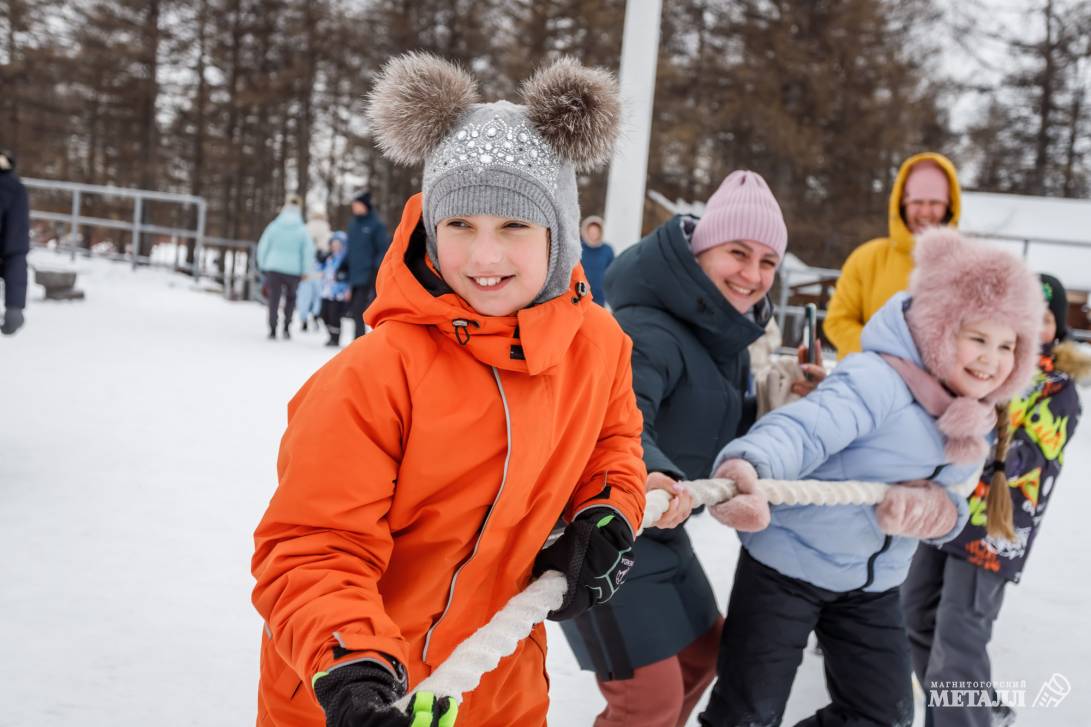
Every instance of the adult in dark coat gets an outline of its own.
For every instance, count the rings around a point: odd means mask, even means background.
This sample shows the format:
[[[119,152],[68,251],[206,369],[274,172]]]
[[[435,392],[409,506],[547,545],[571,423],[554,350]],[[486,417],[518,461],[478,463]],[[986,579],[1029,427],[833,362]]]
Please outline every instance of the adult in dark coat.
[[[352,218],[347,228],[348,240],[348,252],[346,259],[351,290],[349,305],[349,314],[355,323],[355,337],[363,336],[366,331],[362,313],[374,298],[376,273],[390,243],[390,235],[385,225],[374,210],[370,192],[362,192],[355,197],[352,203]]]
[[[24,323],[23,311],[26,302],[27,280],[27,265],[26,258],[29,251],[29,207],[26,189],[14,171],[15,161],[11,152],[0,151],[0,277],[4,282],[4,308],[0,332],[6,335],[14,334]]]
[[[779,207],[758,174],[736,171],[711,199],[703,220],[677,215],[617,258],[606,274],[606,297],[621,326],[633,340],[633,379],[637,402],[644,418],[643,445],[649,488],[670,489],[675,481],[709,477],[714,457],[724,445],[750,428],[757,407],[747,395],[750,362],[747,347],[761,336],[773,310],[767,295],[786,245],[787,233]],[[593,669],[608,704],[595,726],[654,727],[683,724],[713,676],[722,620],[711,587],[683,527],[647,529],[634,545],[635,565],[625,584],[611,600],[562,626],[582,668]],[[688,498],[672,511],[680,515],[657,524],[674,525],[689,511]]]

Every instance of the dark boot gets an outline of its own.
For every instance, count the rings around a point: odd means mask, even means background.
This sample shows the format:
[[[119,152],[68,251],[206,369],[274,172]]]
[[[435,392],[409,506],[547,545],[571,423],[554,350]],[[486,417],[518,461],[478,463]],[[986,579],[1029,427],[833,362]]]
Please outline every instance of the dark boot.
[[[290,332],[289,330],[289,326],[286,324],[283,329],[282,334],[283,339],[287,340],[291,338]]]
[[[301,329],[304,332],[308,331],[308,317],[304,317],[302,322]]]
[[[331,332],[329,334],[329,339],[325,345],[331,347],[340,347],[339,337],[340,339],[339,330],[337,333]]]
[[[269,331],[268,338],[269,340],[273,340],[277,339],[275,326],[271,326]]]

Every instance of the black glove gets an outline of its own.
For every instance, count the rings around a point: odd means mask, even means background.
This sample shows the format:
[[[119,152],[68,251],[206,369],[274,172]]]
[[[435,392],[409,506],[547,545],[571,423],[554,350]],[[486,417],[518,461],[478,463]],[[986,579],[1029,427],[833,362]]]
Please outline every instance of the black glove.
[[[371,662],[361,662],[340,667],[319,677],[314,683],[315,696],[326,714],[326,727],[452,727],[457,715],[457,704],[447,697],[438,700],[429,692],[415,694],[406,713],[393,704],[405,694],[405,682],[397,680],[386,668]]]
[[[560,621],[575,617],[593,606],[608,601],[621,585],[634,562],[631,550],[634,538],[631,530],[623,518],[608,507],[595,507],[582,513],[571,522],[557,541],[540,552],[533,567],[535,577],[548,570],[560,571],[566,576],[568,587],[561,607],[547,615],[551,620]]]
[[[8,307],[5,312],[3,322],[0,326],[0,332],[4,335],[12,335],[23,325],[24,321],[23,313],[21,308]]]

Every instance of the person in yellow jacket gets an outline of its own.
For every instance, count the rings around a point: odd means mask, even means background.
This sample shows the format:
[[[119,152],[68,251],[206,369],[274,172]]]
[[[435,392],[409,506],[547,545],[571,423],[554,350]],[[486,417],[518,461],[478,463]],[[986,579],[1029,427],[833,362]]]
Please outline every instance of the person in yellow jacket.
[[[853,251],[845,261],[823,325],[825,335],[838,351],[839,358],[861,350],[860,336],[864,325],[894,294],[907,288],[913,265],[913,253],[916,236],[929,227],[945,225],[957,228],[961,208],[960,189],[954,164],[942,154],[926,152],[912,156],[903,162],[896,177],[889,201],[889,237],[871,239]]]

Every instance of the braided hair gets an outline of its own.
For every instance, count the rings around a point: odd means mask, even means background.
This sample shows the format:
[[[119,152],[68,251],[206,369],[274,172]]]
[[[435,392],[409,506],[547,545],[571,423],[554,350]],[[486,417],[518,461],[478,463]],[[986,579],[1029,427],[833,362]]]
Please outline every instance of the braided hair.
[[[997,422],[995,452],[993,464],[993,472],[990,483],[986,506],[986,528],[988,536],[999,539],[1014,540],[1013,505],[1005,470],[1005,461],[1011,440],[1011,428],[1009,402],[1002,402],[996,406]]]

